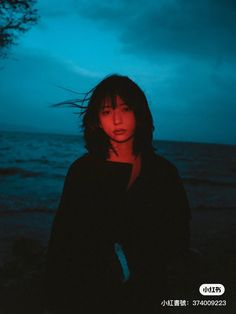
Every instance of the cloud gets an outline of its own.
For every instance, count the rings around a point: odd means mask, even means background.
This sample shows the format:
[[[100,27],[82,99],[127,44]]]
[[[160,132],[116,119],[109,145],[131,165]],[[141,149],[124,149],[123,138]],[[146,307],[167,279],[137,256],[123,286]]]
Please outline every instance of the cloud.
[[[156,74],[152,81],[145,84],[149,89],[144,88],[151,106],[156,128],[155,137],[165,139],[174,139],[203,142],[227,143],[236,144],[235,129],[236,103],[236,94],[235,90],[236,82],[236,73],[232,71],[231,64],[221,64],[216,66],[214,62],[212,63],[200,60],[193,62],[188,59],[174,65],[166,72],[164,76]],[[142,83],[143,80],[138,77],[134,77],[135,81]]]
[[[102,75],[101,73],[95,72],[84,68],[76,64],[71,60],[66,60],[65,62],[72,71],[79,74],[80,75],[87,77],[95,78],[97,79],[101,79]]]
[[[78,2],[76,9],[79,14],[91,21],[105,32],[112,32],[122,45],[123,52],[147,60],[152,68],[152,73],[146,84],[151,100],[152,108],[157,125],[162,125],[162,135],[164,139],[168,133],[170,138],[178,138],[191,140],[202,140],[207,139],[214,142],[221,141],[228,143],[235,143],[235,129],[233,119],[236,113],[235,103],[236,99],[235,87],[236,79],[236,43],[235,39],[236,19],[236,1],[206,0],[193,1],[177,0],[164,0],[156,1],[146,0],[134,1],[118,0],[104,1],[93,0]],[[140,77],[137,75],[134,79],[138,82]],[[142,75],[146,74],[144,68]]]
[[[62,18],[66,16],[70,16],[70,15],[74,14],[73,6],[74,0],[59,0],[61,1],[55,0],[49,0],[51,1],[45,0],[39,0],[37,6],[40,16],[41,15],[45,18]]]
[[[219,0],[210,0],[188,1],[183,0],[173,1],[147,1],[127,1],[123,0],[115,1],[94,1],[83,1],[77,4],[77,11],[83,16],[99,23],[104,29],[116,31],[119,38],[123,45],[125,52],[142,55],[148,57],[160,57],[163,55],[190,56],[196,59],[203,58],[211,58],[229,60],[235,60],[236,48],[235,34],[236,24],[236,2],[232,0],[225,1]]]
[[[1,109],[0,116],[14,123],[18,121],[32,121],[39,126],[44,120],[46,125],[65,129],[71,126],[71,111],[45,109],[49,104],[75,97],[56,87],[60,86],[81,92],[89,90],[105,75],[114,72],[124,73],[131,77],[143,88],[149,99],[157,126],[157,138],[161,133],[162,138],[204,141],[221,141],[235,143],[235,124],[234,119],[236,112],[235,104],[236,100],[235,85],[236,81],[234,28],[235,28],[235,2],[214,0],[186,1],[163,0],[157,1],[143,0],[135,1],[115,0],[105,1],[89,0],[60,2],[60,6],[56,6],[54,0],[49,3],[43,0],[46,19],[48,30],[38,36],[37,31],[27,42],[28,46],[50,48],[51,54],[41,51],[32,52],[20,51],[17,56],[19,62],[12,60],[2,72],[3,77],[0,81],[0,89],[4,103]],[[62,18],[64,9],[66,18]],[[120,46],[125,53],[120,53]],[[8,105],[8,111],[3,108]]]
[[[61,60],[47,54],[40,50],[36,51],[30,51],[25,52],[18,48],[14,54],[15,58],[11,59],[5,60],[5,65],[0,72],[0,83],[1,105],[0,114],[2,123],[10,125],[29,125],[42,130],[48,129],[66,131],[72,130],[76,131],[76,124],[73,113],[74,110],[50,108],[50,105],[64,100],[78,97],[79,96],[68,92],[57,87],[60,86],[79,92],[86,92],[99,80],[90,74],[93,72],[82,68],[79,72],[80,66],[68,64],[68,60]]]

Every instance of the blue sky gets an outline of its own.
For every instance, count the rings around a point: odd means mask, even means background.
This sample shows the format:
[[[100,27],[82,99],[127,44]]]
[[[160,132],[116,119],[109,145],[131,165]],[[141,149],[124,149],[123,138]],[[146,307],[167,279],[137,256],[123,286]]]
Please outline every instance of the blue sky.
[[[177,0],[145,0],[135,1],[129,0],[91,1],[61,0],[39,0],[36,5],[41,17],[37,25],[33,26],[30,31],[19,37],[18,45],[11,48],[9,57],[5,60],[1,60],[0,81],[0,92],[1,96],[0,119],[1,128],[9,130],[32,130],[46,132],[78,133],[78,125],[77,116],[73,114],[74,110],[49,108],[50,104],[77,97],[59,88],[60,86],[80,92],[84,92],[91,88],[105,76],[114,73],[127,75],[138,83],[147,95],[155,123],[155,138],[171,140],[236,144],[236,129],[235,125],[236,107],[236,43],[235,39],[236,19],[236,1],[206,0],[191,1]]]

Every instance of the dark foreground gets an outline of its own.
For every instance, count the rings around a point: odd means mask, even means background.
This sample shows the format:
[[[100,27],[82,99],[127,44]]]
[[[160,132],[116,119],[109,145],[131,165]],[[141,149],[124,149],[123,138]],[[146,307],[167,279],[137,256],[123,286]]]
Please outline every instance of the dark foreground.
[[[171,313],[236,313],[236,282],[235,275],[236,251],[232,241],[235,237],[236,211],[232,209],[220,210],[216,211],[203,209],[204,211],[199,209],[193,212],[192,231],[192,247],[195,249],[190,251],[189,256],[182,260],[175,261],[171,266],[169,280],[171,289],[170,300],[184,300],[189,301],[189,305],[183,305],[167,306]],[[6,246],[6,252],[0,268],[0,314],[40,314],[44,313],[42,297],[42,276],[44,269],[46,246],[46,240],[39,240],[36,236],[25,230],[23,237],[18,235],[14,238],[14,231]],[[224,295],[220,297],[207,297],[201,296],[198,290],[201,283],[220,283],[224,285],[226,290]],[[191,304],[193,299],[198,300],[226,300],[227,306],[210,306],[204,305],[192,306]]]

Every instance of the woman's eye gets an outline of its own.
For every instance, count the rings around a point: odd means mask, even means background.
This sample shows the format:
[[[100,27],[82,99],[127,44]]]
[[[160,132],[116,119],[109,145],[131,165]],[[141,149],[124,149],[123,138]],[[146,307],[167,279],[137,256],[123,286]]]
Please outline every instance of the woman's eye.
[[[102,115],[107,116],[105,115],[109,115],[111,111],[109,110],[103,110],[102,113]]]
[[[124,106],[122,109],[122,111],[127,112],[132,110],[128,107],[128,106]]]

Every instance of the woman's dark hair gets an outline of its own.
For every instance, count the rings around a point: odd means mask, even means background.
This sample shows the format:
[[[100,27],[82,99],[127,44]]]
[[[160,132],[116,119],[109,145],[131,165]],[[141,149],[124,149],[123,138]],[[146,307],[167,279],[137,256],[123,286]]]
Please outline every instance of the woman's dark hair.
[[[113,107],[117,106],[115,100],[118,94],[125,103],[134,113],[136,120],[136,128],[134,138],[134,144],[133,151],[135,155],[154,150],[152,144],[154,126],[152,117],[145,94],[138,85],[127,76],[115,75],[110,75],[97,84],[94,88],[87,92],[82,100],[75,100],[72,102],[62,102],[63,105],[68,104],[83,109],[81,113],[83,116],[83,121],[82,126],[84,130],[84,136],[86,147],[89,152],[103,157],[107,157],[111,145],[109,139],[103,130],[99,127],[99,113],[103,106],[105,99],[110,98]]]

